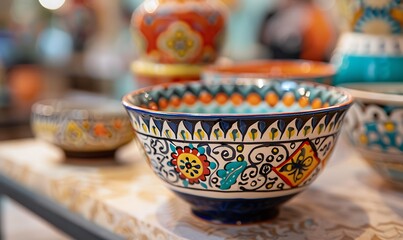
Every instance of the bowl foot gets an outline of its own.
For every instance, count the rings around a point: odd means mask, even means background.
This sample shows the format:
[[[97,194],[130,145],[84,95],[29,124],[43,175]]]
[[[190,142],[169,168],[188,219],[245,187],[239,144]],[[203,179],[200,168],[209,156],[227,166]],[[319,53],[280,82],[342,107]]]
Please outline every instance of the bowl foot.
[[[237,225],[254,223],[269,220],[275,218],[279,212],[279,206],[290,199],[297,194],[278,197],[258,199],[226,199],[212,198],[197,196],[176,192],[176,194],[186,201],[191,204],[191,208],[194,215],[210,222],[226,224],[235,224]]]
[[[211,222],[225,224],[234,224],[238,225],[254,223],[260,222],[272,219],[276,217],[279,213],[279,207],[274,207],[276,208],[263,209],[259,211],[250,212],[244,213],[229,212],[211,211],[201,211],[192,209],[193,214],[200,218]]]

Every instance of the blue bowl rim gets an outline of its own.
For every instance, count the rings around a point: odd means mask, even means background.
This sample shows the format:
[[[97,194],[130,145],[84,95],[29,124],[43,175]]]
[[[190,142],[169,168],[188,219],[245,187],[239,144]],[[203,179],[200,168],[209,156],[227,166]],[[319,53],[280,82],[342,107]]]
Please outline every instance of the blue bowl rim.
[[[262,81],[289,82],[308,85],[325,88],[329,91],[334,91],[339,93],[347,98],[343,102],[332,106],[317,108],[319,109],[310,109],[298,111],[284,112],[256,113],[247,113],[243,114],[235,113],[219,113],[215,114],[205,113],[195,113],[175,112],[152,110],[135,105],[130,101],[130,97],[149,92],[154,89],[164,87],[168,87],[181,85],[196,84],[207,86],[211,85],[212,86],[234,84],[228,81],[219,84],[215,83],[206,83],[198,81],[193,81],[178,83],[165,83],[139,89],[126,94],[122,99],[122,103],[127,110],[131,110],[143,114],[147,114],[158,117],[169,118],[206,119],[236,119],[273,118],[308,115],[314,115],[331,111],[337,111],[347,109],[353,104],[353,98],[349,92],[341,88],[313,82],[298,80],[272,80],[262,79]],[[234,85],[252,85],[250,84],[241,84],[237,83]]]

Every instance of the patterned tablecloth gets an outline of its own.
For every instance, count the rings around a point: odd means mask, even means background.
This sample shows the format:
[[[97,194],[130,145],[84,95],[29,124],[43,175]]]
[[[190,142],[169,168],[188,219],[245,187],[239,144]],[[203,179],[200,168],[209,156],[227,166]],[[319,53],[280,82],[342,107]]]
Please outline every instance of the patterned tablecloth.
[[[392,188],[376,175],[347,143],[341,140],[338,144],[329,164],[321,176],[304,192],[285,204],[277,218],[267,222],[242,226],[212,224],[194,217],[191,213],[188,205],[170,193],[152,173],[133,142],[119,150],[116,161],[101,160],[97,161],[65,160],[60,150],[43,142],[32,139],[0,142],[0,172],[33,190],[45,195],[71,210],[98,224],[129,239],[201,239],[205,240],[232,239],[381,239],[403,239],[403,192]]]

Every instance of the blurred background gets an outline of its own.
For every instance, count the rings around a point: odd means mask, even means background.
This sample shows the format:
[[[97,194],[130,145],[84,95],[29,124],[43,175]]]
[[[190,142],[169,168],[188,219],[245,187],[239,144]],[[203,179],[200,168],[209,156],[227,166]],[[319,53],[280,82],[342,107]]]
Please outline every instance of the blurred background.
[[[124,94],[136,89],[136,80],[129,70],[130,63],[138,57],[131,35],[130,22],[132,12],[143,1],[137,0],[0,0],[0,140],[28,137],[32,135],[29,126],[30,106],[40,98],[55,98],[72,89],[94,92],[120,99]],[[328,61],[338,35],[335,13],[335,0],[217,0],[225,3],[230,11],[224,48],[221,54],[221,59],[236,61],[256,59],[278,59],[291,58]]]
[[[14,139],[32,137],[32,133],[29,125],[31,105],[41,98],[58,98],[68,91],[75,90],[98,93],[118,100],[125,94],[137,88],[136,78],[130,73],[129,64],[138,57],[131,35],[130,22],[132,12],[143,1],[139,0],[0,0],[0,140]],[[232,61],[242,61],[254,59],[270,59],[293,58],[328,61],[338,36],[338,31],[336,27],[335,0],[215,0],[224,2],[230,10],[224,47],[221,53],[221,59]],[[20,207],[10,207],[11,203],[6,201],[5,220],[6,239],[68,239],[55,231]],[[24,227],[21,227],[21,219],[24,219]]]

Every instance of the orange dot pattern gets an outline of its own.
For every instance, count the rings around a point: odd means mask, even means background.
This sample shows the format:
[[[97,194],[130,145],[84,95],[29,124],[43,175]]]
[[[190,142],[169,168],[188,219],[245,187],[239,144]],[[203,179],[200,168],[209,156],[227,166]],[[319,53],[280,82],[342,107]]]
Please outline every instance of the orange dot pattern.
[[[330,106],[329,102],[324,102],[319,98],[315,98],[311,100],[306,96],[301,96],[297,97],[293,92],[286,92],[283,96],[279,96],[275,91],[269,91],[263,98],[258,92],[252,92],[244,96],[238,92],[233,93],[230,95],[224,92],[219,92],[214,96],[207,91],[203,91],[196,95],[190,92],[185,93],[182,98],[174,95],[168,99],[162,97],[158,100],[158,104],[154,102],[149,102],[147,108],[154,110],[163,110],[169,107],[177,108],[184,104],[191,106],[199,102],[206,105],[211,103],[214,101],[221,106],[229,103],[230,101],[233,106],[239,106],[246,103],[253,107],[261,104],[264,102],[271,107],[276,107],[280,103],[287,107],[290,107],[297,104],[302,108],[310,107],[314,109],[322,108]]]
[[[295,102],[295,97],[293,93],[289,92],[285,94],[284,95],[282,100],[284,104],[284,105],[288,107],[292,106]]]
[[[213,99],[213,96],[209,93],[205,91],[201,93],[200,92],[199,98],[201,102],[205,104],[209,104]]]
[[[216,97],[215,97],[218,104],[223,105],[227,102],[228,98],[227,94],[223,93],[217,93]]]
[[[170,105],[172,105],[174,107],[179,107],[181,104],[181,100],[178,98],[180,97],[174,96],[170,99]]]
[[[164,98],[160,98],[158,101],[158,105],[160,108],[161,109],[166,109],[168,106],[168,100]]]
[[[308,97],[304,96],[303,96],[299,99],[298,103],[299,102],[300,107],[304,108],[308,106],[310,104],[309,99]]]
[[[279,100],[279,98],[277,94],[273,92],[271,92],[267,94],[265,99],[268,105],[272,107],[276,106]]]
[[[322,102],[319,98],[315,98],[312,102],[311,106],[313,110],[314,109],[317,109],[322,107]]]
[[[188,105],[193,105],[195,104],[197,100],[196,96],[191,93],[186,93],[183,97],[183,102],[184,102]]]
[[[259,94],[257,93],[249,93],[247,97],[247,101],[250,105],[255,106],[260,104],[261,102],[261,98]]]
[[[244,100],[242,95],[238,93],[235,93],[231,95],[231,100],[234,106],[238,106],[242,104]]]

